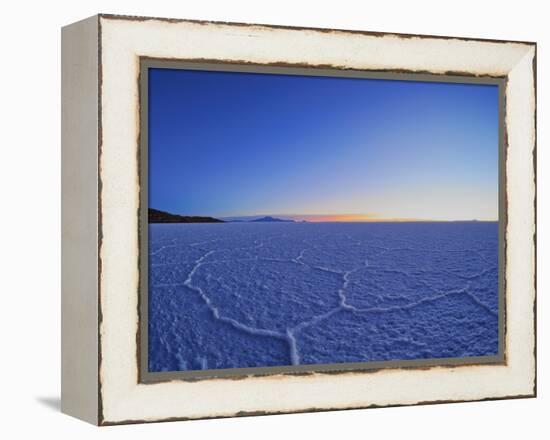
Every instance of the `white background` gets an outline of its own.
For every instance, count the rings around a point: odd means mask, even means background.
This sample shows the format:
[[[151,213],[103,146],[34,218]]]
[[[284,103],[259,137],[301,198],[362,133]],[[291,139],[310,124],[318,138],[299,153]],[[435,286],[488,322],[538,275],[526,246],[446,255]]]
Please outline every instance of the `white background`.
[[[100,0],[92,2],[60,1],[56,2],[19,0],[3,3],[1,16],[0,147],[0,251],[2,281],[0,327],[1,354],[0,363],[0,438],[69,436],[81,439],[103,437],[161,438],[170,435],[188,439],[222,438],[289,439],[297,437],[339,439],[349,436],[364,438],[451,439],[500,438],[546,438],[550,435],[548,385],[548,324],[544,311],[548,309],[548,260],[549,182],[548,130],[544,123],[549,97],[550,68],[546,50],[550,46],[548,14],[543,1],[419,1],[298,1],[228,0],[224,1]],[[538,49],[538,398],[489,402],[352,411],[96,428],[59,413],[60,353],[60,27],[99,12],[183,18],[425,34],[537,41]]]

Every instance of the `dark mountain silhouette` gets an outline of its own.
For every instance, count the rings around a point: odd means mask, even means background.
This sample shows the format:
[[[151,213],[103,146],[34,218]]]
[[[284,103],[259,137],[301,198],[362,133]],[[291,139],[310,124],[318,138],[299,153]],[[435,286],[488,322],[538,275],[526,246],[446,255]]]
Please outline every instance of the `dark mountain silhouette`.
[[[170,213],[150,208],[148,210],[148,222],[151,223],[220,223],[224,221],[212,217],[200,216],[184,216]]]
[[[294,220],[288,220],[276,218],[270,216],[267,216],[253,220],[249,220],[252,222],[294,222]]]

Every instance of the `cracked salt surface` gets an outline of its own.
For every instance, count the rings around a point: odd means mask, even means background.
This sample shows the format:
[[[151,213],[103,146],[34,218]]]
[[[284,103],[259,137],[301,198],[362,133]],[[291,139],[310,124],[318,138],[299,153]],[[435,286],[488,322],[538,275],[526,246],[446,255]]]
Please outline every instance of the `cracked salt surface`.
[[[498,224],[479,222],[451,223],[287,223],[155,224],[149,226],[149,370],[153,372],[290,365],[495,355],[498,351]]]

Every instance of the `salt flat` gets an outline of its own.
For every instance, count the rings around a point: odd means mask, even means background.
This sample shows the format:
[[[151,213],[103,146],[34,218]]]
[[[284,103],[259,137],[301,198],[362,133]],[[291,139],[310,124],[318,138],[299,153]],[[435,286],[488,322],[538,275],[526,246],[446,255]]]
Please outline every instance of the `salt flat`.
[[[498,222],[404,222],[400,223],[232,223],[210,224],[154,224],[149,226],[149,367],[151,372],[290,365],[496,355],[498,351]]]

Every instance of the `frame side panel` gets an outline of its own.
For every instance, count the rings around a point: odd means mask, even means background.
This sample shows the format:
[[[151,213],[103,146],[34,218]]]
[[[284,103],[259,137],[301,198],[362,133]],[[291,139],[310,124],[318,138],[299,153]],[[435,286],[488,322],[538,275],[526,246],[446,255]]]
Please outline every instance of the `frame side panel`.
[[[62,365],[61,408],[62,412],[94,424],[98,424],[98,119],[98,18],[95,16],[62,28],[62,35],[62,203]]]

